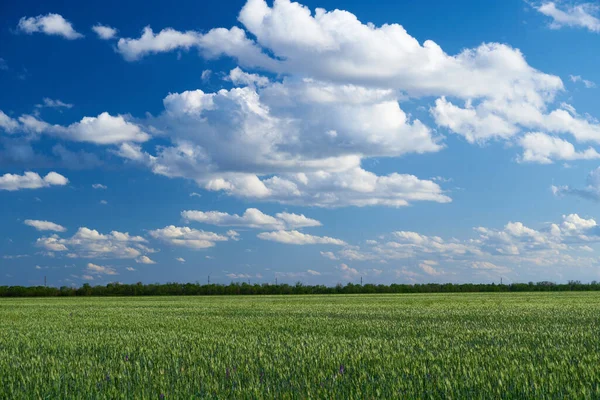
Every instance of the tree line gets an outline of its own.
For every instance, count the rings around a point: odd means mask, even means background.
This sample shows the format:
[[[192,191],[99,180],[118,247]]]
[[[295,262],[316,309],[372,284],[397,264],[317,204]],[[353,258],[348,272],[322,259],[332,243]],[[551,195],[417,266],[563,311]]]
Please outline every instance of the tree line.
[[[305,285],[299,282],[294,285],[286,284],[266,284],[232,283],[228,285],[218,284],[181,283],[149,284],[136,283],[132,284],[110,283],[106,285],[92,286],[86,283],[80,287],[63,286],[59,287],[35,286],[0,286],[0,297],[49,297],[72,296],[168,296],[205,295],[282,295],[323,294],[365,294],[388,293],[446,293],[491,292],[591,291],[600,291],[600,283],[594,281],[590,283],[583,283],[575,281],[559,284],[546,281],[534,283],[490,284],[454,284],[450,283],[440,284],[433,283],[421,284],[366,284],[362,285],[350,283],[345,285],[339,284],[335,286],[315,285]]]

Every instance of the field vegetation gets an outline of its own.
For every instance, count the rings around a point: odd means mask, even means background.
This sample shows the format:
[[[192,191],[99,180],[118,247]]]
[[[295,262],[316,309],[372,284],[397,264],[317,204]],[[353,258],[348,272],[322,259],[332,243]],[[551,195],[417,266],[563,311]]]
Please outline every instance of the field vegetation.
[[[600,398],[600,292],[570,292],[562,293],[523,293],[447,294],[165,297],[112,297],[0,299],[0,399],[190,399],[194,398],[277,399],[334,398],[344,399],[395,398],[554,398]]]

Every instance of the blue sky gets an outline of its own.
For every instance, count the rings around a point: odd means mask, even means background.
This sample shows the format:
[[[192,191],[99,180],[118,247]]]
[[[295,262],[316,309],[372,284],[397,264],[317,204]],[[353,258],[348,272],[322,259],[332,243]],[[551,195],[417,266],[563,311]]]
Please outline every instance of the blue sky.
[[[125,282],[207,281],[226,283],[234,281],[328,284],[363,281],[377,283],[563,281],[600,279],[598,204],[600,198],[598,81],[600,67],[598,6],[591,3],[531,2],[395,2],[372,7],[357,1],[268,2],[253,0],[228,2],[216,8],[211,2],[180,2],[177,7],[157,1],[91,4],[24,1],[0,6],[0,285],[48,283],[55,286]]]

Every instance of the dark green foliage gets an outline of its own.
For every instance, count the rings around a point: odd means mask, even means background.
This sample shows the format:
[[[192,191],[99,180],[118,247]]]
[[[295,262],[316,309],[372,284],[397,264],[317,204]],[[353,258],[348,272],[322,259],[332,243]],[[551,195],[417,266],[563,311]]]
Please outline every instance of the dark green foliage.
[[[557,284],[550,282],[544,281],[536,283],[517,283],[500,285],[494,284],[454,284],[450,283],[440,284],[433,283],[423,284],[403,284],[379,285],[369,284],[361,285],[350,283],[344,286],[340,284],[333,287],[321,285],[310,286],[298,283],[294,285],[282,284],[275,285],[267,284],[232,283],[228,285],[213,284],[203,285],[196,283],[189,283],[143,284],[139,282],[135,284],[110,283],[105,286],[91,286],[87,283],[78,288],[64,286],[59,288],[39,286],[30,287],[16,286],[0,286],[0,297],[46,297],[69,296],[166,296],[195,295],[267,295],[310,294],[346,294],[405,293],[456,293],[479,292],[550,292],[573,291],[600,291],[600,283],[594,281],[590,283],[582,283],[578,281],[571,281],[565,284]]]

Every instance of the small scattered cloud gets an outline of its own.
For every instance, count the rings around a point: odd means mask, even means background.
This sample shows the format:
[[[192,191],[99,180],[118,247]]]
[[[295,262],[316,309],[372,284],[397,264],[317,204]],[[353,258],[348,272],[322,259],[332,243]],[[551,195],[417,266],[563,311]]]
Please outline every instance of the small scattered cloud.
[[[147,256],[144,255],[136,259],[136,263],[147,264],[156,264],[156,262],[151,259]]]
[[[209,248],[215,246],[216,242],[229,240],[229,237],[210,232],[194,229],[187,227],[178,227],[171,225],[164,228],[150,231],[149,234],[154,238],[172,245],[186,247],[193,249],[200,249]]]
[[[257,235],[257,237],[263,240],[273,241],[281,243],[298,245],[321,244],[335,245],[342,246],[347,244],[343,240],[329,237],[321,237],[303,233],[296,230],[284,231],[264,232]]]
[[[570,75],[570,80],[575,83],[581,82],[586,88],[595,88],[596,86],[596,84],[592,81],[584,79],[581,76],[577,75]]]
[[[543,2],[541,5],[533,7],[539,12],[551,18],[550,29],[559,29],[563,27],[573,27],[584,28],[592,32],[600,33],[600,20],[597,16],[600,8],[597,3],[584,3],[572,5],[565,4],[562,8],[558,2]]]
[[[106,186],[102,184],[96,183],[97,184],[92,184],[92,188],[95,189],[99,189],[103,190],[107,189],[107,186]]]
[[[182,263],[185,263],[186,261],[184,258],[180,257],[179,257],[174,260],[178,261]]]
[[[71,40],[82,38],[83,35],[75,31],[71,23],[58,14],[51,13],[44,15],[40,15],[36,17],[24,17],[20,19],[16,30],[29,34],[36,33],[36,32],[43,33],[47,35],[56,35]]]
[[[105,266],[103,266],[91,263],[87,263],[87,271],[92,274],[103,275],[118,275],[117,271],[113,268]]]
[[[24,224],[33,227],[39,231],[47,231],[64,232],[68,229],[60,225],[49,221],[39,220],[34,220],[28,219],[24,221]]]
[[[206,83],[210,81],[212,75],[212,71],[209,69],[202,71],[201,78],[202,82]]]
[[[8,173],[0,176],[0,190],[15,191],[25,189],[35,189],[53,186],[65,186],[70,181],[63,176],[55,172],[51,172],[42,178],[39,174],[32,172],[25,172],[24,175],[10,174]]]
[[[338,260],[338,259],[334,253],[329,251],[327,252],[325,252],[321,251],[320,253],[322,256],[331,260]]]
[[[116,38],[116,37],[118,30],[114,28],[100,24],[99,24],[92,26],[92,30],[97,34],[98,38],[102,39],[103,40],[108,40]]]
[[[43,98],[43,103],[41,104],[36,104],[35,108],[65,108],[69,109],[73,107],[73,104],[65,103],[62,101],[58,99],[54,100],[49,98]]]

